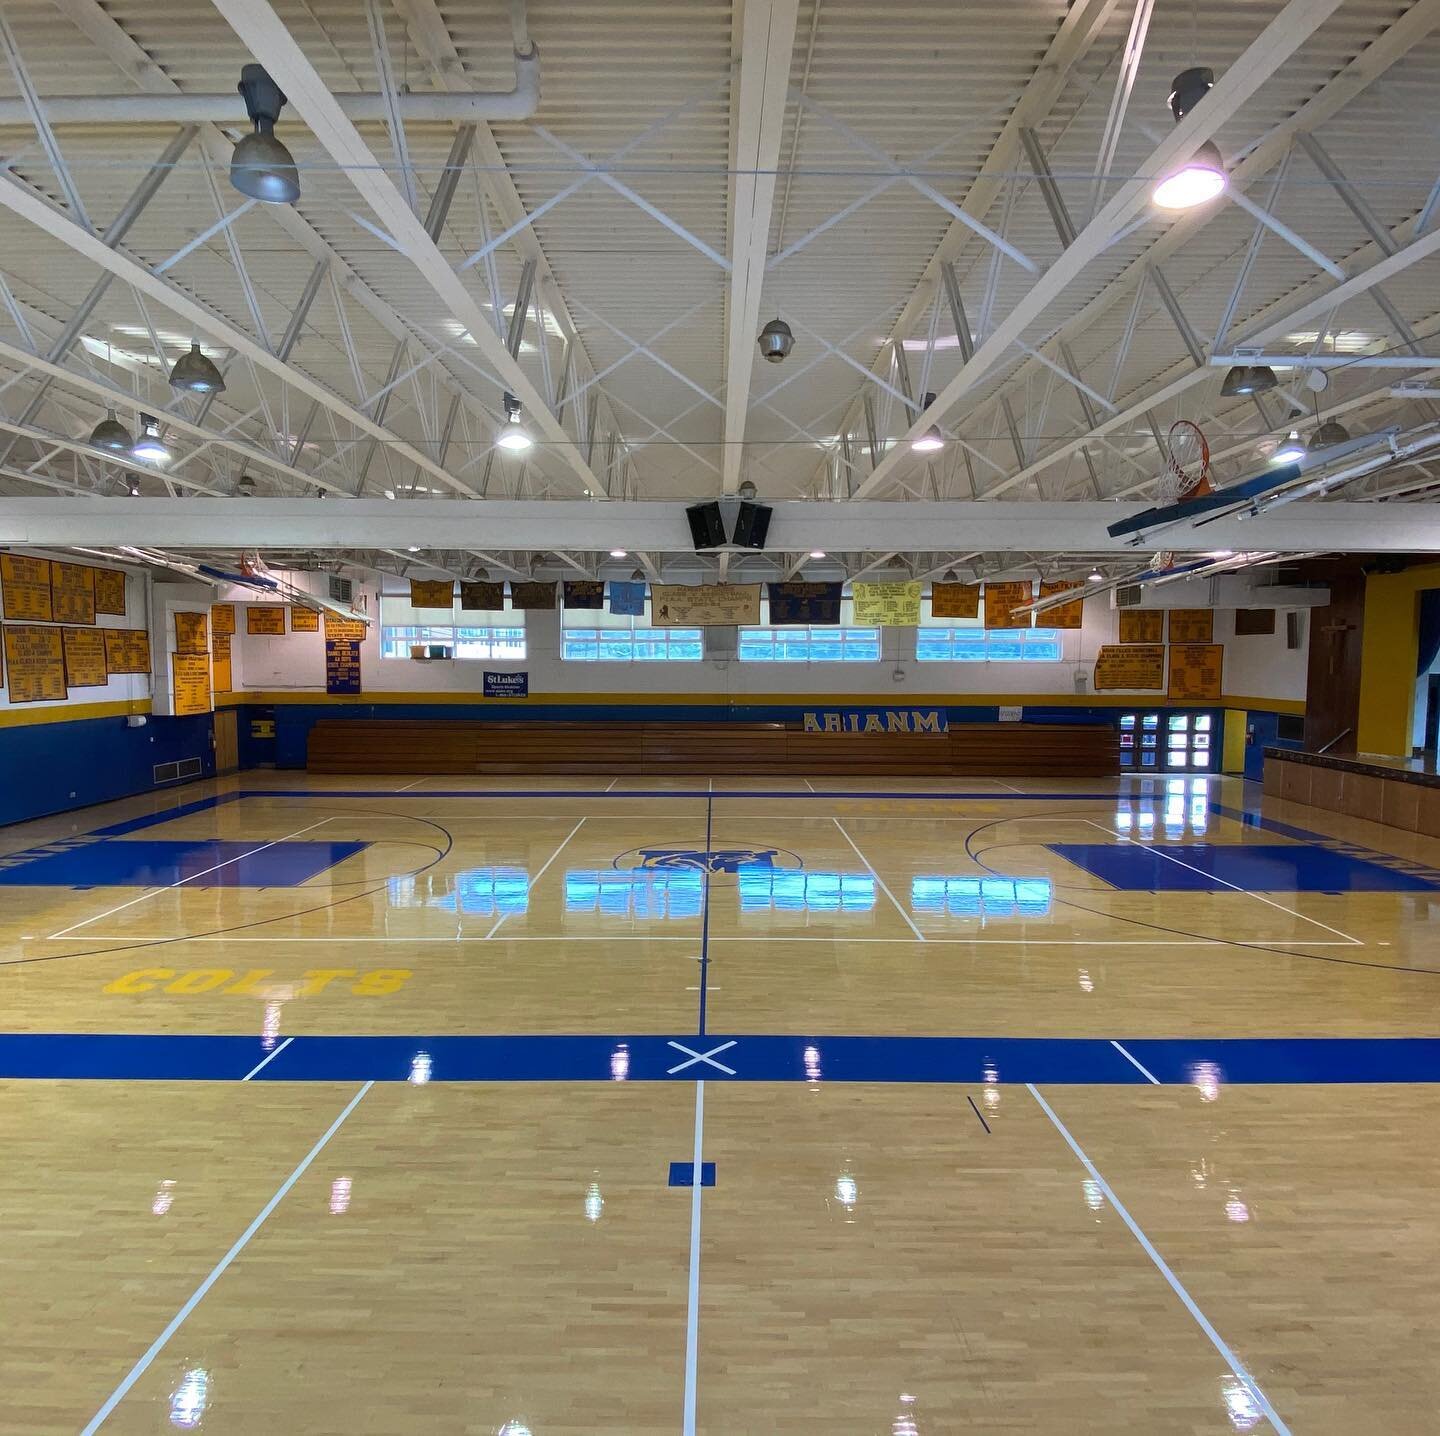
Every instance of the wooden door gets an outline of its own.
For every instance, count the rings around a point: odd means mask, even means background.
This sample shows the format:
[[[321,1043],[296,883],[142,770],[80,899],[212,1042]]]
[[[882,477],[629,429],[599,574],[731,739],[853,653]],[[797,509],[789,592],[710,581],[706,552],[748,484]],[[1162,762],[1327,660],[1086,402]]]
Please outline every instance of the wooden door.
[[[214,715],[215,760],[217,773],[229,772],[238,769],[238,746],[236,709],[217,709]]]

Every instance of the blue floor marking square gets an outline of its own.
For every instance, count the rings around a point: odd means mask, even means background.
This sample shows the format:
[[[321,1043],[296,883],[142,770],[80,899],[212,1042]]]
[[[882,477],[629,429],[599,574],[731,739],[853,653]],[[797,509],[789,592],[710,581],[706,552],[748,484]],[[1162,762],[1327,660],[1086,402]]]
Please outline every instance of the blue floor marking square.
[[[1236,888],[1248,892],[1356,892],[1361,891],[1430,892],[1440,890],[1440,885],[1424,876],[1319,845],[1303,843],[1271,844],[1051,843],[1049,849],[1117,889],[1127,891],[1224,891]]]
[[[671,1187],[693,1187],[694,1165],[692,1161],[675,1161],[670,1164],[668,1184]],[[716,1168],[714,1162],[701,1162],[701,1187],[715,1187],[716,1179]]]
[[[199,888],[297,886],[363,850],[368,844],[356,841],[286,841],[265,845],[265,840],[236,841],[207,839],[186,841],[136,840],[104,840],[60,852],[41,848],[9,855],[0,871],[0,886],[75,887],[165,887],[180,883]]]

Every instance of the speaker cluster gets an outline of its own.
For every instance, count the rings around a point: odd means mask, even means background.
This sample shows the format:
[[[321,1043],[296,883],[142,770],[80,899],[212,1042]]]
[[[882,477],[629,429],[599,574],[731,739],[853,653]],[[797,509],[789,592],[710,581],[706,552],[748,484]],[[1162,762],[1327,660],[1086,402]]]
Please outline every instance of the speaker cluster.
[[[698,551],[722,547],[728,544],[758,551],[764,548],[772,515],[772,507],[742,499],[737,508],[732,529],[727,539],[725,520],[719,502],[711,501],[687,507],[686,514],[694,549]]]

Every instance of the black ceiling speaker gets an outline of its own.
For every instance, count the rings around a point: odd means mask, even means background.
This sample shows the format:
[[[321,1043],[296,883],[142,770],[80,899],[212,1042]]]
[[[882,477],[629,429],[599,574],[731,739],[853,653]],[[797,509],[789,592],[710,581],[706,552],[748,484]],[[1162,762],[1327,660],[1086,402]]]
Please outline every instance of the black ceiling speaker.
[[[757,550],[764,549],[773,510],[769,506],[742,500],[739,506],[734,526],[733,543],[737,546]]]
[[[718,503],[712,501],[687,507],[686,515],[691,534],[693,546],[697,551],[722,547],[726,541],[723,521]]]

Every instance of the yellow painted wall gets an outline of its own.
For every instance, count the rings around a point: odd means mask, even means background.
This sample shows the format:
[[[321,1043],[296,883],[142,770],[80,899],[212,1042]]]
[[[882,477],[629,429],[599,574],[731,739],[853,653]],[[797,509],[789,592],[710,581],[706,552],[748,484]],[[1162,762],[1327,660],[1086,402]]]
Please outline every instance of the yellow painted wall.
[[[1359,752],[1409,757],[1411,749],[1411,728],[1419,639],[1418,626],[1419,592],[1440,587],[1440,564],[1426,564],[1394,574],[1374,574],[1367,577],[1361,645],[1361,665],[1357,746]]]

